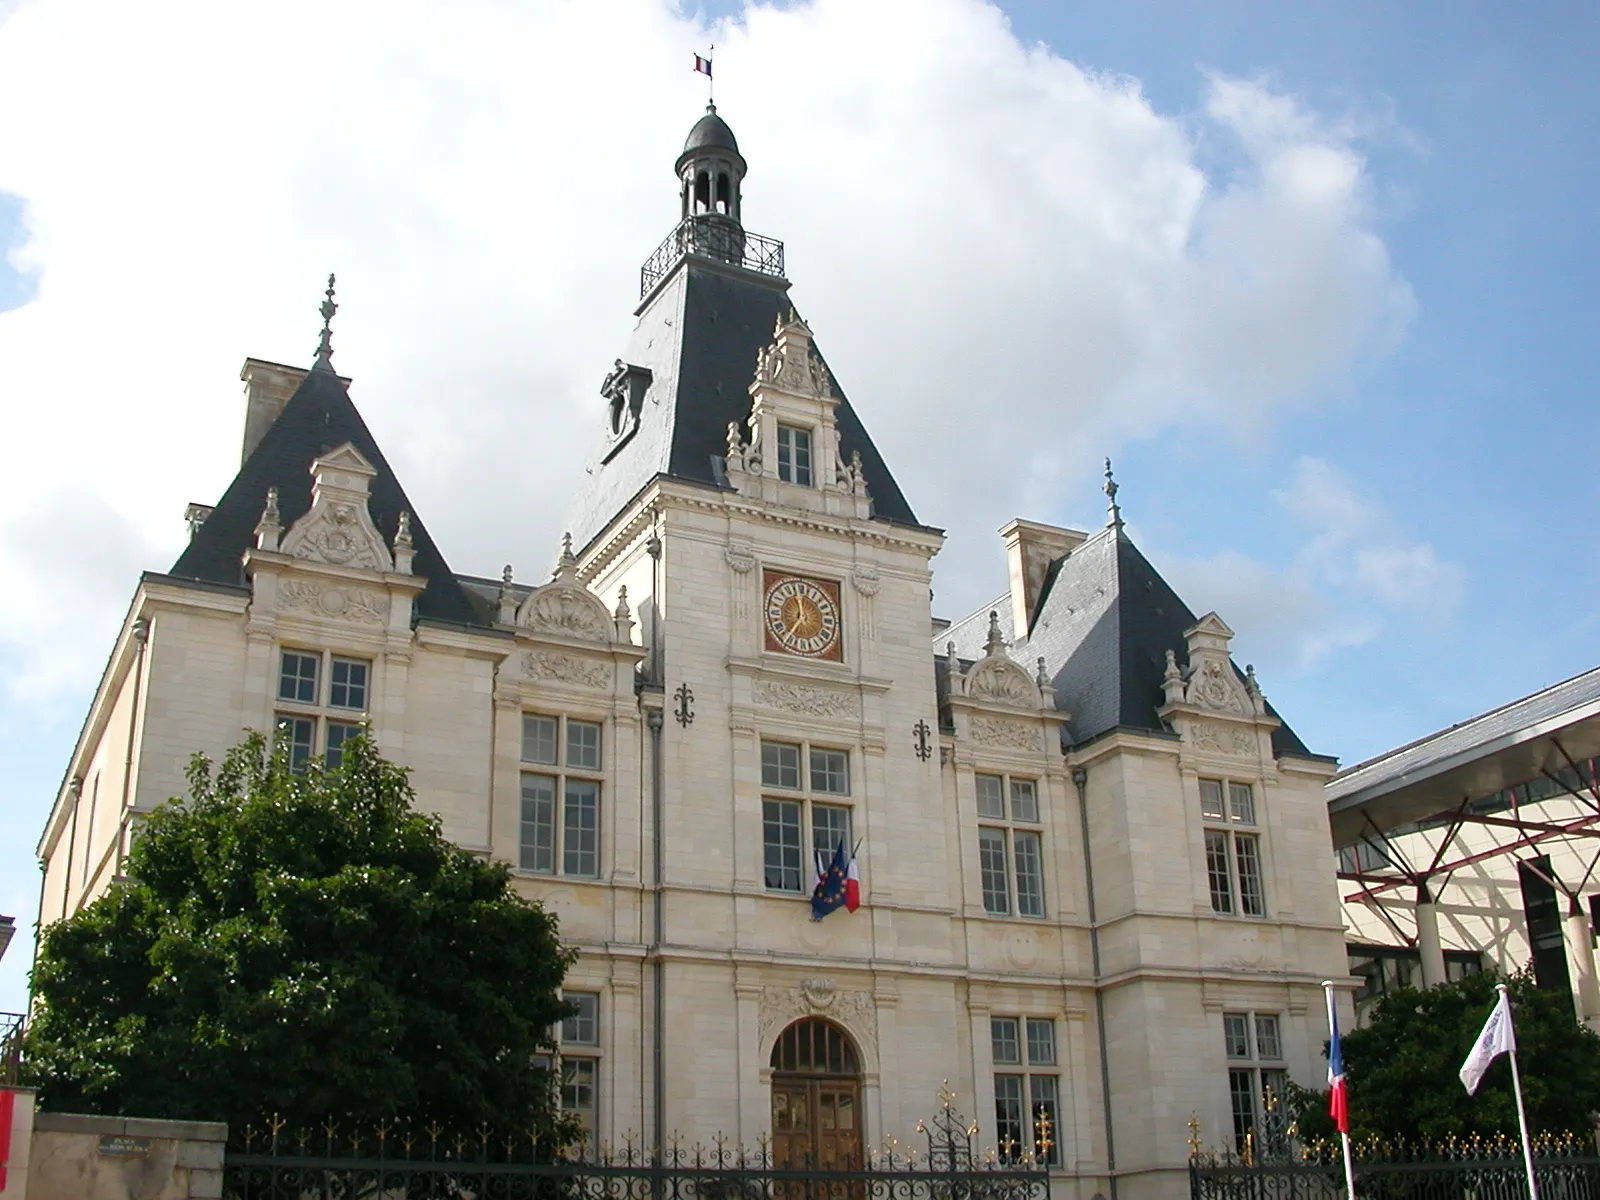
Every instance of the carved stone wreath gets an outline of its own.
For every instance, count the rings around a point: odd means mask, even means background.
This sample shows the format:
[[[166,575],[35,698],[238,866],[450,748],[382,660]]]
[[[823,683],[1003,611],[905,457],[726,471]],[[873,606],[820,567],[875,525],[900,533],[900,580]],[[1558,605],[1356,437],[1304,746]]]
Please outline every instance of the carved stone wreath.
[[[597,690],[605,690],[611,686],[612,672],[606,664],[590,663],[565,655],[541,651],[530,651],[523,655],[523,670],[527,677],[571,684]]]
[[[767,681],[757,681],[754,691],[755,702],[764,706],[814,716],[855,716],[859,710],[858,696],[850,693],[798,684]]]
[[[1038,750],[1042,747],[1041,730],[1037,725],[1011,719],[977,716],[972,716],[969,725],[969,734],[973,742],[983,745],[1026,750]]]
[[[317,582],[291,579],[279,583],[277,608],[281,611],[302,610],[363,624],[383,624],[387,617],[388,609],[387,598],[381,594],[360,589],[333,586]]]
[[[1238,756],[1254,756],[1258,750],[1256,735],[1251,731],[1240,728],[1228,728],[1215,722],[1194,722],[1188,726],[1189,743],[1196,749],[1220,754]]]

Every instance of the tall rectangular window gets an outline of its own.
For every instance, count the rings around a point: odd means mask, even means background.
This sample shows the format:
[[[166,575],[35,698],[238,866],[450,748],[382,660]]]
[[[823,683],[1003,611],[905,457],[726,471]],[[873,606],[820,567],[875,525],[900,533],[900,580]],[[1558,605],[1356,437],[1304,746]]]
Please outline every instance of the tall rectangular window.
[[[1223,1017],[1224,1048],[1227,1060],[1230,1107],[1236,1152],[1244,1153],[1254,1137],[1264,1113],[1283,1102],[1287,1075],[1279,1014],[1252,1012],[1224,1012]]]
[[[522,777],[522,804],[519,866],[526,871],[591,879],[600,876],[601,771],[603,766],[601,724],[564,716],[524,713],[521,756],[525,767],[554,768],[550,770],[524,770]]]
[[[991,1018],[991,1057],[995,1070],[996,1136],[1001,1156],[1014,1162],[1031,1152],[1035,1159],[1055,1166],[1060,1164],[1059,1087],[1054,1019],[1041,1017],[995,1016]]]
[[[370,703],[371,667],[370,661],[318,651],[285,648],[281,650],[276,696],[280,709],[274,716],[278,739],[288,744],[292,769],[301,770],[320,754],[331,768],[341,764],[344,744],[363,729],[364,722],[357,715],[366,713]]]
[[[778,448],[778,473],[781,480],[809,487],[812,483],[812,436],[810,430],[779,424],[777,428]]]
[[[854,851],[852,806],[838,802],[851,796],[849,752],[832,748],[764,739],[760,744],[763,800],[764,873],[766,889],[801,893],[814,883],[819,857],[825,870],[842,842],[848,855]]]
[[[1199,779],[1201,814],[1206,824],[1204,837],[1207,880],[1213,911],[1225,915],[1266,916],[1266,904],[1260,834],[1251,828],[1257,825],[1256,799],[1251,784],[1231,780]]]
[[[561,1105],[563,1112],[577,1118],[585,1148],[589,1152],[598,1146],[598,1102],[600,1054],[599,997],[597,993],[565,991],[563,998],[577,1005],[577,1013],[564,1019],[561,1025],[559,1041],[561,1054]]]
[[[1041,822],[1036,780],[996,774],[978,773],[974,775],[978,816],[986,822],[978,830],[980,881],[985,911],[992,915],[1046,916],[1042,833],[1038,829],[1027,828]],[[1005,826],[988,822],[1008,822]]]

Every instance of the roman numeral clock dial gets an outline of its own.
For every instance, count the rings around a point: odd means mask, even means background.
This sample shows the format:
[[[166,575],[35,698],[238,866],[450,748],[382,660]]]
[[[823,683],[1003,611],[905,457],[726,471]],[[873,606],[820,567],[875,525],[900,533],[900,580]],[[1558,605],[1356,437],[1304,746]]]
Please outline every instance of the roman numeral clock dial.
[[[766,649],[802,657],[840,661],[842,654],[839,584],[835,581],[819,580],[767,570],[764,574],[764,618]]]

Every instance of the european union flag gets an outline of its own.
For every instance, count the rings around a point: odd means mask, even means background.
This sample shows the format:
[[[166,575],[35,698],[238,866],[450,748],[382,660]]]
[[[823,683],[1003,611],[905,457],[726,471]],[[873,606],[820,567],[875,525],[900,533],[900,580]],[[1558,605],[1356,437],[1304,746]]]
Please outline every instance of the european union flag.
[[[819,921],[846,903],[848,866],[849,860],[845,842],[841,840],[830,865],[820,874],[811,899],[813,914],[812,921]]]

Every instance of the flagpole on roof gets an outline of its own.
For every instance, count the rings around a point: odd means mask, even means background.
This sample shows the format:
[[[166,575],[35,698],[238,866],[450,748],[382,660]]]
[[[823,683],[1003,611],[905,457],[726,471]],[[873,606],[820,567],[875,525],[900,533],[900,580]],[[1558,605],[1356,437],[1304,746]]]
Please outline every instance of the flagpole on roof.
[[[1333,1093],[1335,1088],[1344,1089],[1342,1054],[1340,1047],[1334,991],[1335,985],[1332,980],[1324,980],[1324,986],[1330,1036],[1330,1104],[1338,1103],[1343,1109],[1346,1103],[1342,1094],[1336,1100]],[[1347,1193],[1347,1200],[1356,1200],[1351,1145],[1348,1129],[1347,1108],[1343,1119],[1338,1120]],[[1338,1080],[1333,1079],[1337,1059]]]

